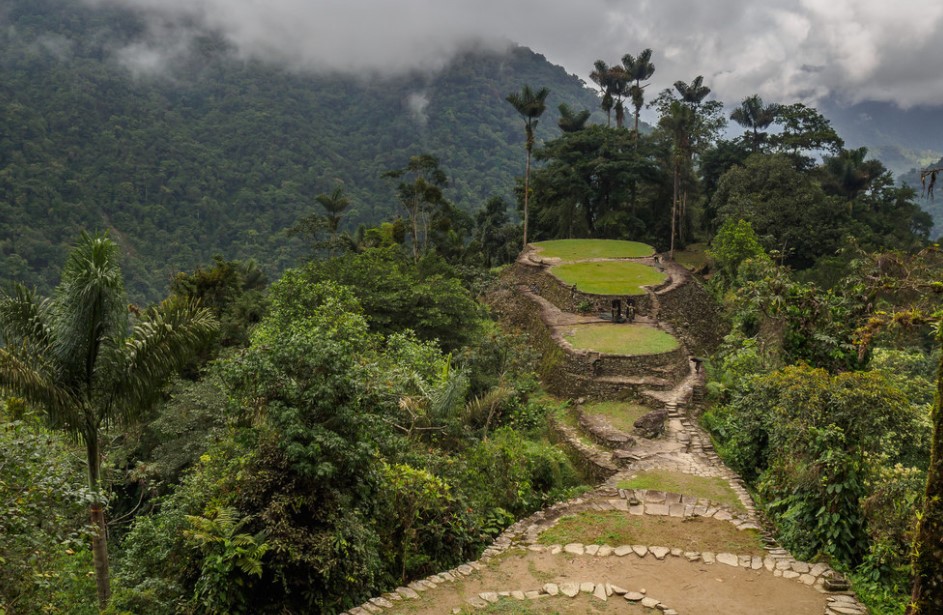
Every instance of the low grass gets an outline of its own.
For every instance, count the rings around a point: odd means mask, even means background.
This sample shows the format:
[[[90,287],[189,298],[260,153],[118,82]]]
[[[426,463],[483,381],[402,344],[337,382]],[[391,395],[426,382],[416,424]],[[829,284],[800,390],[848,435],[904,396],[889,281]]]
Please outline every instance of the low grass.
[[[679,250],[675,252],[675,261],[692,271],[697,271],[703,269],[711,263],[711,258],[706,254],[707,244],[701,243],[690,244],[683,250]]]
[[[576,416],[565,408],[561,407],[554,412],[555,419],[560,423],[574,429],[577,437],[584,445],[591,447],[595,447],[596,445],[585,433],[580,426]]]
[[[582,405],[583,412],[589,415],[601,416],[613,427],[621,431],[628,433],[633,430],[635,421],[651,411],[650,408],[637,404],[626,402],[608,401],[606,402],[598,402]]]
[[[704,498],[736,510],[745,511],[745,508],[734,491],[724,479],[717,477],[702,477],[676,472],[661,470],[651,470],[639,473],[631,479],[620,481],[617,486],[622,489],[642,489],[663,491]]]
[[[539,249],[540,255],[551,258],[559,258],[567,261],[597,258],[639,258],[654,255],[654,249],[649,245],[637,242],[616,240],[584,239],[566,239],[564,240],[553,240],[534,243],[532,245]]]
[[[574,543],[608,545],[614,546],[631,544],[656,545],[693,551],[728,552],[740,555],[752,554],[761,555],[765,553],[758,531],[752,530],[739,530],[731,523],[703,517],[680,518],[661,516],[637,516],[618,511],[604,512],[585,511],[571,516],[562,517],[557,524],[546,530],[538,538],[538,542],[545,545]]]
[[[665,353],[678,348],[679,344],[678,340],[669,334],[657,328],[641,324],[607,324],[573,325],[564,331],[563,336],[575,349],[591,350],[607,354],[636,356]]]
[[[653,267],[636,262],[622,261],[594,261],[563,264],[550,268],[551,273],[566,284],[571,285],[575,284],[577,291],[588,294],[601,295],[641,295],[646,292],[641,286],[656,286],[665,281],[666,275]]]
[[[631,603],[624,600],[612,600],[604,602],[595,599],[584,593],[572,599],[562,595],[554,597],[543,597],[537,600],[519,600],[507,597],[501,598],[498,602],[481,609],[466,605],[461,612],[464,615],[567,615],[602,614],[639,615],[652,612],[636,603]]]

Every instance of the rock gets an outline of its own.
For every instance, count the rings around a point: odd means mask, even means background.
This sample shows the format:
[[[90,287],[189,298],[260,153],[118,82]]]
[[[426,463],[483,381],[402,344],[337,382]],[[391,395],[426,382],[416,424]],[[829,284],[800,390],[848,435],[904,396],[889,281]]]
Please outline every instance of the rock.
[[[511,592],[511,597],[517,600],[525,600],[526,598],[525,593],[520,590],[516,590]]]
[[[639,418],[634,424],[634,433],[642,437],[651,439],[656,438],[663,434],[665,429],[665,423],[668,417],[667,411],[663,410],[655,410]]]
[[[474,570],[469,564],[463,564],[457,567],[458,572],[464,576],[468,576],[472,574]]]
[[[672,556],[677,557],[679,557],[683,555],[683,549],[679,548],[672,548],[670,552]]]
[[[642,545],[632,545],[632,549],[638,557],[644,557],[648,552],[647,546]]]
[[[608,598],[606,590],[605,585],[600,583],[595,586],[593,593],[593,597],[597,599],[601,600],[605,602]]]
[[[792,579],[799,578],[800,574],[794,571],[790,570],[784,570],[782,576],[787,579]]]
[[[579,587],[580,592],[587,593],[593,593],[595,588],[596,584],[592,582],[582,582]]]
[[[552,596],[558,595],[560,591],[559,586],[553,583],[546,583],[542,588],[544,592]]]
[[[394,591],[401,596],[406,599],[419,599],[419,594],[410,588],[406,587],[399,587]]]
[[[580,591],[580,587],[578,584],[569,582],[567,583],[563,583],[559,586],[560,592],[564,595],[572,598],[576,596]]]
[[[628,545],[623,545],[615,548],[613,552],[616,556],[622,557],[629,554],[633,552],[632,547]]]
[[[375,605],[382,608],[391,608],[394,606],[393,603],[386,599],[381,597],[377,597],[372,599],[371,597],[370,602]]]
[[[478,597],[472,597],[466,601],[472,606],[477,609],[482,609],[487,607],[489,603]]]
[[[763,568],[763,559],[758,556],[752,556],[751,561],[751,570],[757,570]]]
[[[724,564],[730,566],[737,567],[739,564],[738,558],[736,555],[728,553],[720,553],[716,555],[716,562]]]
[[[803,584],[811,586],[816,582],[817,578],[813,575],[806,573],[808,574],[803,574],[798,578]]]
[[[667,556],[670,551],[670,549],[666,547],[658,546],[654,546],[649,548],[649,550],[654,556],[657,560],[663,560]]]
[[[644,599],[645,597],[644,595],[638,592],[625,592],[624,597],[627,601],[634,602],[638,602]]]
[[[808,573],[810,571],[810,567],[808,563],[798,561],[794,561],[791,565],[791,569],[796,572],[802,574]]]
[[[817,563],[813,565],[809,573],[817,577],[821,576],[823,573],[829,569],[828,565],[824,563]]]
[[[716,560],[716,555],[712,552],[703,552],[701,555],[703,561],[707,564],[714,564]]]
[[[528,600],[538,599],[541,595],[540,591],[535,590],[525,591],[524,594],[525,598],[530,599]]]
[[[651,608],[655,608],[660,602],[654,598],[646,597],[641,600],[642,607]]]
[[[571,543],[564,546],[564,552],[575,555],[582,555],[585,553],[585,549],[583,545],[578,543]]]
[[[610,585],[611,589],[614,594],[620,595],[624,595],[628,593],[627,590],[615,585]]]
[[[499,600],[499,595],[495,592],[482,592],[478,594],[480,598],[490,603],[497,603]]]
[[[595,555],[599,550],[599,545],[592,544],[594,545],[586,545],[585,548],[585,554],[590,555]]]
[[[613,547],[606,545],[602,545],[604,546],[600,546],[598,552],[595,554],[599,557],[605,557],[611,555],[613,551]]]
[[[557,555],[561,553],[563,549],[564,548],[560,545],[552,545],[550,548],[550,554],[553,555]]]

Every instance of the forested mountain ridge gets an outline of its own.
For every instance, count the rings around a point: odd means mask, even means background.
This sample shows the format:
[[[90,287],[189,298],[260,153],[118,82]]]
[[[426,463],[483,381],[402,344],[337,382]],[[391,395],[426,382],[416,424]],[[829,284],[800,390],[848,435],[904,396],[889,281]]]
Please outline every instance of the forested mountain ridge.
[[[597,98],[579,79],[526,48],[510,47],[506,53],[470,49],[437,73],[367,79],[290,72],[268,64],[240,60],[211,32],[197,38],[191,49],[158,72],[131,70],[118,53],[143,35],[146,26],[134,12],[90,7],[64,0],[12,0],[0,14],[0,280],[24,280],[46,291],[54,285],[69,243],[82,228],[109,230],[124,250],[128,285],[136,301],[162,297],[171,274],[209,261],[216,252],[228,258],[254,258],[271,274],[294,262],[303,248],[282,231],[317,208],[313,197],[342,183],[353,202],[344,224],[376,223],[397,213],[394,187],[380,175],[423,151],[438,156],[451,181],[447,196],[465,211],[476,211],[490,195],[509,195],[523,168],[523,126],[505,96],[527,82],[550,88],[549,109],[537,128],[539,140],[556,134],[556,107],[563,101],[576,108],[597,108]]]

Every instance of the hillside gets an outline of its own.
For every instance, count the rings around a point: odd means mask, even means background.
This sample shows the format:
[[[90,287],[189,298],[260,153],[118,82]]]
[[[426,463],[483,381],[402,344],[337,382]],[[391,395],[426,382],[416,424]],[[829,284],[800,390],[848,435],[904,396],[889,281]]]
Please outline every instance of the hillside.
[[[504,53],[470,49],[438,73],[358,80],[344,75],[295,74],[274,66],[237,59],[227,45],[209,32],[162,73],[132,72],[116,53],[142,36],[144,25],[134,13],[110,8],[91,8],[64,0],[13,0],[0,10],[0,170],[0,281],[24,280],[46,291],[56,283],[57,268],[80,230],[109,228],[124,250],[128,284],[135,300],[152,300],[163,295],[169,275],[209,261],[215,253],[230,258],[255,258],[270,275],[295,261],[302,248],[282,232],[313,207],[314,196],[342,182],[354,203],[344,224],[375,223],[397,213],[392,187],[379,175],[423,151],[437,155],[452,181],[448,196],[466,211],[475,211],[490,195],[510,196],[516,176],[523,171],[523,130],[520,119],[503,98],[526,83],[551,88],[547,111],[538,128],[539,139],[556,135],[556,108],[559,103],[595,108],[596,96],[577,78],[528,49],[515,46]]]

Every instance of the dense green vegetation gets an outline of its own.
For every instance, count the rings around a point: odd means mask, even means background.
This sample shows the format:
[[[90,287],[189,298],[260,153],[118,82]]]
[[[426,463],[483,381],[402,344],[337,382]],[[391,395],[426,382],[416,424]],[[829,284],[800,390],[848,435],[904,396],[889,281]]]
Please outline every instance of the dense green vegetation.
[[[0,355],[3,388],[27,399],[8,398],[2,416],[4,441],[16,450],[5,451],[0,496],[11,508],[0,543],[0,557],[10,560],[0,592],[0,608],[15,612],[95,612],[88,570],[94,552],[102,601],[112,588],[111,612],[208,613],[308,611],[337,612],[410,580],[466,561],[511,521],[570,493],[580,482],[566,455],[545,441],[545,412],[531,368],[537,361],[521,339],[500,332],[479,308],[450,265],[429,252],[416,261],[406,245],[378,247],[337,256],[285,272],[260,301],[252,266],[224,261],[178,278],[162,312],[199,298],[224,325],[209,347],[191,348],[198,361],[167,395],[155,397],[121,361],[121,347],[133,354],[152,383],[181,361],[183,348],[147,334],[189,335],[185,320],[149,310],[131,314],[139,323],[127,337],[114,328],[92,327],[84,338],[100,349],[96,389],[37,393],[37,383],[58,369],[54,359],[42,359],[40,332],[60,330],[57,320],[87,313],[109,315],[119,328],[126,319],[117,260],[113,244],[102,238],[87,238],[75,249],[53,303],[35,304],[23,288],[3,302],[5,347]],[[82,302],[68,302],[87,262],[115,292],[94,292],[108,309],[82,311]],[[90,426],[97,431],[77,433],[89,448],[90,488],[82,488],[72,444],[44,427]],[[85,500],[98,512],[105,498],[111,511],[113,540],[106,548],[100,531],[80,514]],[[51,404],[61,397],[82,402],[76,410]],[[36,361],[36,377],[25,375],[20,362]],[[107,391],[113,385],[129,389],[126,399]],[[125,381],[109,378],[110,368],[128,375]],[[91,418],[73,419],[70,413],[92,412]],[[112,583],[103,564],[110,554]]]
[[[27,279],[45,292],[53,287],[71,241],[81,229],[109,230],[122,248],[129,291],[135,301],[155,301],[165,295],[167,282],[179,271],[189,271],[220,253],[231,259],[254,259],[269,277],[295,262],[305,248],[282,231],[319,207],[314,198],[342,184],[352,202],[340,225],[348,230],[390,218],[398,207],[393,183],[381,174],[404,166],[410,157],[426,152],[437,156],[450,181],[445,195],[466,213],[478,210],[490,196],[508,197],[524,167],[522,144],[525,137],[515,110],[503,100],[506,94],[535,79],[550,89],[547,117],[536,130],[538,140],[553,135],[559,103],[588,108],[595,98],[577,79],[526,48],[513,48],[505,54],[470,50],[439,72],[367,81],[347,76],[290,73],[275,66],[234,58],[225,43],[209,32],[199,37],[192,51],[159,73],[136,73],[121,63],[120,50],[144,35],[145,23],[134,12],[64,0],[13,0],[2,7],[5,27],[0,35],[0,170],[0,280]]]

